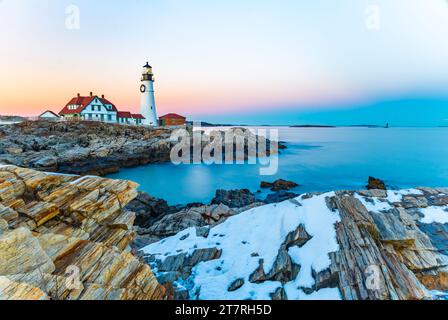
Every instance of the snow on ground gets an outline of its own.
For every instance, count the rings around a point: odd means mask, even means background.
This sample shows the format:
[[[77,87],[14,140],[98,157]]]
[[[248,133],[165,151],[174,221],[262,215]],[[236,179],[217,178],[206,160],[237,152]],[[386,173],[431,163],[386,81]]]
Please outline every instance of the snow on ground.
[[[423,193],[421,190],[415,189],[407,189],[403,190],[397,190],[399,191],[393,190],[388,190],[387,193],[387,200],[391,203],[401,202],[403,197],[403,196],[412,195],[423,195]]]
[[[20,121],[0,121],[0,125],[9,125],[13,124],[20,123]]]
[[[420,190],[416,189],[407,189],[403,190],[388,190],[386,198],[376,198],[378,197],[367,198],[357,193],[353,196],[362,202],[361,203],[366,207],[368,211],[375,212],[387,211],[393,208],[391,204],[395,203],[402,202],[403,196],[412,195],[421,195],[424,193]]]
[[[385,199],[372,197],[373,198],[367,198],[357,193],[353,196],[357,199],[365,206],[368,211],[373,212],[377,212],[390,210],[392,208],[391,204]]]
[[[271,269],[276,258],[280,247],[289,233],[295,231],[301,223],[313,238],[301,248],[293,247],[288,250],[292,260],[303,266],[296,279],[285,285],[285,289],[289,299],[340,299],[339,289],[324,289],[307,296],[298,286],[311,287],[314,283],[312,276],[312,269],[318,272],[323,270],[330,266],[329,252],[337,251],[338,247],[334,225],[340,219],[339,214],[328,209],[324,198],[334,196],[333,192],[306,199],[296,198],[297,202],[287,201],[255,208],[230,218],[223,223],[212,228],[207,238],[197,237],[195,227],[183,231],[174,236],[150,245],[142,249],[145,254],[156,254],[156,259],[164,260],[167,256],[179,254],[185,252],[190,254],[197,249],[214,248],[223,249],[220,259],[200,263],[192,269],[191,284],[186,283],[182,284],[189,288],[191,297],[200,288],[199,299],[233,299],[237,300],[250,299],[257,300],[270,299],[269,295],[281,286],[281,282],[267,281],[257,284],[249,282],[249,276],[258,268],[260,259],[264,259],[264,270],[267,274]],[[228,288],[231,283],[239,278],[243,278],[245,283],[240,289],[228,293]]]
[[[421,209],[420,211],[424,216],[420,221],[423,223],[428,224],[435,223],[439,223],[443,224],[448,223],[448,206],[443,207],[439,207],[434,206]]]

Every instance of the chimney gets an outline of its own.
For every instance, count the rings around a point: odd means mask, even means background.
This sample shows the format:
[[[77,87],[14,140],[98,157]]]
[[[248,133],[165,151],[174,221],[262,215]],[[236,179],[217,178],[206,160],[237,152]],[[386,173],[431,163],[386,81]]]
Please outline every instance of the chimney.
[[[103,100],[105,97],[104,93],[101,97]]]
[[[77,97],[79,98],[80,97],[80,93],[77,93]]]
[[[90,92],[90,97],[92,97],[93,96],[93,92]]]

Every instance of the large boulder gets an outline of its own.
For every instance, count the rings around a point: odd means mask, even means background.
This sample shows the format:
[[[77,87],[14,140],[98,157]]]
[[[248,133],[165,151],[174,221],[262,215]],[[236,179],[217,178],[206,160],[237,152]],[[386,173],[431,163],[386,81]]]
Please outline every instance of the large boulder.
[[[368,185],[366,186],[368,190],[386,190],[386,186],[384,182],[384,181],[381,180],[373,177],[369,177],[368,181]]]
[[[162,217],[167,214],[171,212],[171,208],[165,200],[155,198],[144,192],[139,191],[138,196],[127,205],[126,209],[132,211],[136,213],[136,219],[135,224],[140,227],[146,228],[151,226],[155,220]]]
[[[230,191],[220,189],[216,191],[216,196],[212,199],[211,204],[223,204],[231,208],[237,208],[246,206],[255,203],[256,199],[254,194],[247,189],[235,190],[228,190]]]
[[[267,204],[276,203],[282,202],[290,199],[298,197],[299,195],[295,193],[289,192],[283,190],[268,195],[263,202]]]
[[[281,179],[279,179],[271,183],[264,181],[261,182],[260,187],[264,189],[270,188],[272,192],[273,191],[289,190],[295,188],[299,186],[298,184],[294,182]]]

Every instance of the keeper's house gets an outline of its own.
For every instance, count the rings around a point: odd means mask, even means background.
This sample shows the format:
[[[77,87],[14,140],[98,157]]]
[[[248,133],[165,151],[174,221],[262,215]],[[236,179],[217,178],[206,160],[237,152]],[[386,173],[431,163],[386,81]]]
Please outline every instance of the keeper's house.
[[[115,105],[106,99],[103,94],[100,98],[91,92],[89,96],[82,96],[79,94],[70,100],[67,104],[58,114],[66,120],[75,120],[98,121],[111,123],[142,125],[143,116],[139,114],[132,114],[129,112],[118,111]]]
[[[163,116],[159,117],[159,125],[162,126],[181,126],[186,124],[186,117],[173,113],[170,113]]]

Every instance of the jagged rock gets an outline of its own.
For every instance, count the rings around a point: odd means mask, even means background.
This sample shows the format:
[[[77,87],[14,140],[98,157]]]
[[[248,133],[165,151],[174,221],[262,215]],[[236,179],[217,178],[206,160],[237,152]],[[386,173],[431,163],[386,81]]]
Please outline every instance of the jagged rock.
[[[166,237],[172,236],[181,231],[194,226],[199,233],[196,234],[199,236],[207,237],[209,228],[224,222],[228,218],[234,215],[263,204],[258,202],[244,207],[232,209],[223,204],[197,207],[185,207],[178,212],[166,214],[161,218],[153,222],[152,225],[147,228],[138,228],[137,230],[138,234],[135,245],[136,248],[141,248],[146,245],[148,245]]]
[[[61,211],[57,206],[46,202],[42,202],[34,201],[20,208],[18,212],[25,215],[34,220],[37,226],[39,226],[58,215]]]
[[[294,193],[288,192],[283,190],[275,193],[273,193],[268,195],[263,202],[267,204],[276,203],[284,201],[290,199],[298,197],[299,195]]]
[[[273,191],[289,190],[295,188],[299,186],[298,184],[294,182],[281,179],[278,179],[272,183],[264,181],[261,182],[260,187],[265,189],[268,188],[270,188],[272,192]]]
[[[196,266],[199,262],[208,261],[212,260],[219,259],[222,253],[222,250],[215,248],[208,248],[204,249],[198,249],[193,252],[188,258],[187,264],[190,266]]]
[[[301,224],[295,231],[288,234],[281,248],[283,248],[286,250],[293,246],[297,246],[301,247],[304,245],[312,238],[305,229],[304,225]]]
[[[338,287],[339,281],[337,273],[332,271],[330,268],[328,268],[316,274],[315,271],[313,275],[315,280],[315,285],[314,290],[317,291],[324,288],[334,288]]]
[[[266,281],[266,275],[264,271],[264,259],[260,259],[259,261],[259,265],[255,271],[249,276],[249,281],[252,283],[260,283]]]
[[[403,197],[402,206],[407,209],[414,208],[424,208],[428,207],[428,200],[424,197],[405,196]]]
[[[121,209],[137,195],[136,189],[138,185],[133,182],[98,178],[49,174],[13,166],[0,166],[0,219],[7,222],[8,230],[0,235],[0,279],[0,298],[5,299],[133,299],[165,299],[165,289],[158,283],[149,266],[141,262],[127,250],[134,237],[133,225],[134,213]],[[76,287],[67,287],[69,275],[76,270]]]
[[[425,264],[420,260],[411,259],[416,249],[408,244],[405,234],[402,229],[398,229],[401,235],[393,238],[394,243],[390,243],[389,234],[389,229],[377,225],[368,211],[359,200],[352,197],[339,194],[336,198],[336,202],[341,218],[341,222],[336,224],[337,239],[341,250],[331,255],[332,264],[330,270],[338,275],[339,288],[344,299],[378,299],[382,300],[393,299],[421,299],[428,298],[427,291],[411,270],[412,265],[407,265],[407,262],[418,263]],[[384,219],[394,219],[398,217],[393,214]],[[406,257],[406,262],[402,262]]]
[[[149,227],[158,218],[170,213],[172,209],[165,200],[155,198],[151,196],[144,192],[140,191],[135,199],[132,200],[126,207],[127,210],[132,211],[136,213],[136,219],[135,223],[139,226],[145,228]]]
[[[278,301],[281,300],[281,301],[288,300],[285,290],[284,291],[283,287],[278,287],[275,292],[271,294],[270,295],[271,299],[275,301],[278,300]]]
[[[228,291],[231,292],[235,291],[242,287],[243,286],[245,282],[244,279],[240,278],[232,282],[229,286]]]
[[[148,228],[139,230],[139,234],[142,236],[148,236],[148,238],[151,242],[145,243],[147,244],[158,241],[158,240],[166,237],[171,236],[181,231],[191,227],[204,227],[208,225],[208,224],[204,217],[205,215],[205,208],[190,208],[171,214],[166,215]]]
[[[293,280],[296,278],[300,270],[300,265],[294,264],[286,249],[282,248],[279,251],[275,261],[272,268],[266,276],[266,280],[274,281],[278,281],[284,284]]]
[[[14,282],[3,276],[0,276],[0,300],[49,300],[49,297],[40,289],[26,283],[20,283]]]
[[[384,182],[381,180],[373,177],[369,177],[368,182],[367,189],[370,190],[386,190],[386,186]]]
[[[204,226],[206,227],[196,227],[196,236],[198,237],[202,237],[207,238],[209,234],[210,230],[210,227],[208,226]]]
[[[0,238],[0,275],[4,276],[27,273],[38,269],[41,273],[51,273],[56,269],[51,259],[41,247],[37,238],[32,235],[31,231],[26,228],[20,228],[4,233]]]
[[[363,196],[366,197],[387,198],[387,190],[375,189],[371,189],[373,190],[361,190],[356,193],[358,193]]]
[[[383,190],[365,190],[361,192],[347,191],[337,191],[321,198],[318,206],[327,207],[332,211],[324,214],[338,216],[334,225],[338,250],[329,254],[331,264],[323,270],[314,270],[315,265],[311,266],[311,274],[314,282],[299,287],[300,294],[317,295],[323,289],[334,294],[337,287],[342,298],[350,300],[363,299],[375,300],[436,299],[435,293],[428,290],[448,292],[448,224],[434,223],[423,223],[432,210],[443,218],[444,205],[432,208],[404,205],[410,202],[409,198],[417,199],[417,204],[431,201],[435,204],[436,198],[445,196],[441,189],[419,188],[423,192],[412,190],[407,190],[387,192]],[[275,257],[261,250],[259,255],[254,247],[245,253],[251,259],[259,257],[258,267],[240,273],[244,266],[238,265],[239,261],[232,261],[232,266],[236,265],[237,272],[233,273],[227,264],[227,258],[236,254],[227,246],[223,246],[222,260],[210,264],[205,273],[216,272],[229,277],[248,279],[253,287],[263,289],[266,281],[290,285],[292,281],[300,281],[301,272],[310,271],[307,261],[303,263],[303,271],[292,262],[290,254],[299,249],[291,247],[306,247],[311,238],[304,225],[299,225],[294,231],[287,234]],[[205,271],[201,268],[194,270],[195,266],[191,266],[186,258],[180,271],[182,280],[175,280],[191,285],[192,298],[198,298],[203,294],[208,297],[213,286],[207,286],[207,293],[202,293],[205,283],[195,287],[198,273]],[[282,204],[288,210],[300,210],[311,203],[314,210],[315,193],[297,198],[299,205],[286,202]],[[260,243],[253,243],[255,236],[249,242],[244,238],[236,238],[238,245],[263,245],[263,235],[259,235]],[[285,288],[279,287],[275,292],[268,294],[272,299],[285,299]],[[225,283],[223,297],[232,297],[224,292],[240,286],[242,281]],[[213,237],[234,237],[233,231],[226,228],[226,232],[213,232]],[[266,206],[269,210],[259,212],[264,215],[272,209],[272,215],[280,213],[275,211],[279,206]],[[266,258],[273,262],[268,271],[264,269]],[[323,240],[315,228],[313,233],[317,241]],[[153,247],[163,251],[163,241]],[[209,240],[197,239],[199,247]],[[288,287],[292,292],[298,288]],[[211,293],[218,298],[220,293]],[[294,257],[299,260],[300,252]],[[235,232],[241,232],[238,225]],[[165,256],[173,254],[164,251]],[[320,219],[317,211],[315,219]],[[263,297],[268,293],[262,290]],[[163,254],[158,252],[159,260]],[[197,247],[190,243],[192,249]],[[301,259],[307,259],[304,255]]]
[[[223,204],[231,208],[235,208],[242,207],[255,203],[255,196],[247,189],[242,189],[240,190],[229,190],[231,191],[223,190],[217,190],[214,198],[212,199],[211,204]]]
[[[226,218],[231,216],[234,215],[234,211],[230,209],[227,205],[221,203],[218,205],[213,205],[206,207],[206,209],[204,213],[205,219],[213,223],[213,222],[219,222],[222,218]]]
[[[158,261],[158,270],[163,272],[176,271],[178,272],[182,270],[182,269],[186,263],[187,255],[186,253],[182,253],[182,254],[171,256],[166,257],[163,261]]]

